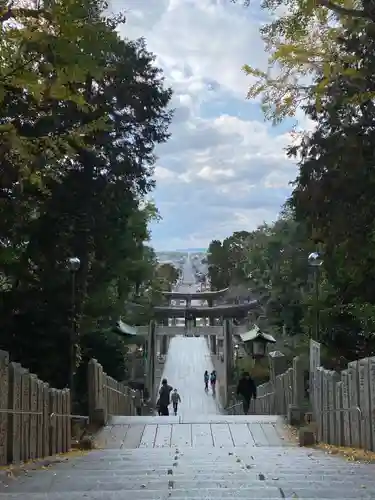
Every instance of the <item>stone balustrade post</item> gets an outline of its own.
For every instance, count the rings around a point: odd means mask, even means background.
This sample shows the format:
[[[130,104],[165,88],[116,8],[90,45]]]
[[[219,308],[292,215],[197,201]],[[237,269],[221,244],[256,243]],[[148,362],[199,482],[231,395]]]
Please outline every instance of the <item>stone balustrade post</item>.
[[[106,377],[101,366],[95,359],[91,359],[88,364],[88,389],[89,411],[89,420],[96,425],[101,426],[106,424],[107,420],[107,403],[105,381]]]
[[[270,376],[271,390],[274,394],[274,402],[275,410],[276,414],[285,414],[284,406],[283,402],[284,398],[283,388],[277,380],[277,377],[284,373],[287,368],[285,355],[279,351],[273,351],[268,353],[269,370]]]
[[[292,391],[292,400],[290,404],[288,410],[288,420],[291,425],[299,425],[303,421],[305,412],[304,409],[305,395],[304,376],[304,372],[305,364],[302,358],[297,356],[293,360],[293,365],[292,369],[287,371],[291,374],[291,380],[289,378],[289,383],[291,382]]]
[[[9,378],[8,365],[9,367],[9,357],[8,353],[4,351],[0,351],[0,410],[8,410],[8,400]],[[0,411],[0,465],[4,465],[7,463],[8,445],[7,441],[8,435],[8,415],[6,411]]]

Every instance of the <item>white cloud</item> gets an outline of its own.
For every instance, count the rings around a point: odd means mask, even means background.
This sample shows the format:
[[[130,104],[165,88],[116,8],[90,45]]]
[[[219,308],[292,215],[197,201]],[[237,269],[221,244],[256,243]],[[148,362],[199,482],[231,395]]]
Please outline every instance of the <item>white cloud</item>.
[[[161,166],[157,165],[155,169],[154,178],[155,176],[156,181],[166,181],[171,180],[176,178],[175,173],[172,171],[168,169]]]
[[[198,171],[196,175],[202,179],[214,182],[220,180],[231,178],[235,176],[234,170],[230,169],[226,170],[224,169],[216,168],[216,169],[209,166],[205,166],[200,170]]]
[[[149,48],[157,56],[156,63],[163,68],[167,82],[173,89],[172,107],[176,109],[171,129],[171,139],[156,150],[159,160],[155,169],[156,189],[153,195],[164,220],[153,230],[154,245],[158,248],[205,246],[212,238],[224,238],[236,230],[251,230],[264,221],[271,221],[275,218],[289,191],[288,183],[295,177],[296,167],[286,156],[285,148],[291,140],[288,133],[279,134],[263,121],[258,109],[245,101],[249,80],[240,69],[244,63],[264,67],[267,59],[259,33],[260,24],[264,16],[255,3],[250,9],[244,9],[239,3],[233,4],[228,0],[129,0],[122,2],[116,0],[111,4],[114,10],[126,9],[128,22],[121,30],[121,35],[130,38],[145,37]],[[301,114],[300,121],[310,126]]]

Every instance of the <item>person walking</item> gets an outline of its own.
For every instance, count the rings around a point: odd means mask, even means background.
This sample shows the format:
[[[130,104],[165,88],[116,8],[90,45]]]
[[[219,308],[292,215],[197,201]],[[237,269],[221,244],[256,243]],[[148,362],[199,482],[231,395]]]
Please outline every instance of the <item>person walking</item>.
[[[204,379],[205,387],[205,391],[208,392],[208,385],[210,377],[208,372],[207,369],[204,373]]]
[[[216,387],[217,377],[216,370],[214,370],[211,372],[210,379],[211,387],[213,395],[214,394],[216,394]]]
[[[244,414],[247,415],[249,411],[251,398],[256,399],[257,395],[256,385],[253,379],[251,378],[249,373],[245,371],[242,376],[238,383],[237,388],[237,395],[240,395],[242,397]]]
[[[162,381],[162,385],[159,391],[159,410],[161,415],[164,416],[169,416],[169,411],[168,407],[170,403],[170,394],[172,390],[172,386],[168,385],[167,379],[163,379]]]
[[[134,402],[134,406],[136,410],[137,415],[140,416],[141,416],[142,412],[142,403],[141,392],[137,389],[136,388],[133,392],[133,394],[132,398]]]
[[[158,398],[156,405],[156,409],[157,411],[159,416],[161,416],[160,403],[160,398]]]
[[[180,395],[179,394],[176,388],[175,388],[172,394],[171,398],[173,406],[174,415],[177,416],[178,405],[181,401]]]

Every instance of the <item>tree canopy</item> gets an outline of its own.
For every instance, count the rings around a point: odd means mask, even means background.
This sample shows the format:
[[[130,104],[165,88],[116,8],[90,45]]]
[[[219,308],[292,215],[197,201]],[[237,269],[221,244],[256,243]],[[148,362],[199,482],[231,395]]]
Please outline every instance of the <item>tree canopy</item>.
[[[343,52],[340,42],[347,26],[359,33],[367,26],[373,31],[375,24],[375,17],[371,1],[352,2],[324,0],[261,0],[260,6],[269,16],[271,21],[262,25],[260,29],[260,34],[269,55],[267,68],[256,68],[244,63],[243,71],[253,79],[248,92],[248,98],[261,97],[265,117],[277,123],[287,117],[293,117],[300,106],[305,104],[312,98],[319,103],[331,78],[349,71],[346,64],[354,59],[351,53]],[[352,96],[351,103],[363,100],[360,89]],[[246,7],[255,2],[248,0],[232,0],[233,3],[243,3]],[[360,69],[352,67],[350,73],[355,73],[358,78],[362,77]],[[314,79],[319,73],[324,76],[318,81]]]
[[[258,299],[268,327],[277,335],[313,335],[314,321],[318,320],[319,339],[327,349],[329,363],[334,368],[344,365],[346,361],[375,354],[374,244],[373,189],[374,176],[373,161],[374,125],[375,11],[372,3],[365,0],[354,2],[264,0],[260,6],[273,14],[282,12],[260,30],[270,56],[270,69],[265,73],[244,67],[258,79],[250,89],[249,96],[262,95],[266,117],[277,121],[289,115],[293,116],[298,106],[315,125],[313,132],[303,132],[287,152],[298,164],[298,174],[293,184],[293,191],[285,206],[282,215],[272,224],[265,224],[241,237],[236,233],[223,241],[212,241],[208,259],[211,282],[217,288],[240,283],[244,289]],[[318,250],[323,256],[323,264],[318,275],[308,263],[308,254]],[[314,281],[316,277],[319,287],[316,297]]]
[[[87,341],[86,336],[103,334],[122,316],[126,320],[126,303],[146,294],[155,277],[157,262],[149,243],[148,224],[159,216],[153,204],[145,201],[153,187],[154,146],[167,140],[171,113],[169,106],[172,91],[165,86],[163,76],[143,39],[132,41],[120,38],[116,29],[125,17],[108,18],[105,14],[107,5],[100,0],[63,0],[59,2],[36,2],[25,7],[14,2],[0,2],[0,164],[0,283],[2,299],[0,305],[1,348],[9,350],[12,357],[56,387],[64,387],[68,380],[69,340],[74,319],[78,333],[77,366],[84,354],[81,347],[99,345],[106,340]],[[73,274],[67,267],[67,259],[78,256],[80,268]],[[111,337],[110,344],[120,346]],[[74,298],[72,286],[74,274]]]

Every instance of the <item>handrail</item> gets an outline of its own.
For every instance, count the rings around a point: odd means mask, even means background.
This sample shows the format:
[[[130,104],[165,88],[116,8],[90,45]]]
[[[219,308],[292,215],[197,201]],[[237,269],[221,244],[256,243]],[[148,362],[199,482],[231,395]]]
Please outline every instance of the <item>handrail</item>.
[[[29,415],[33,416],[35,415],[40,416],[45,415],[43,411],[22,410],[10,409],[0,409],[0,413],[5,413],[15,415]],[[87,416],[79,415],[67,413],[67,414],[53,412],[49,414],[49,419],[52,419],[56,417],[63,418],[67,418],[79,420],[87,420],[90,418]]]
[[[241,408],[242,406],[242,402],[238,402],[230,406],[224,408],[224,410],[226,413],[227,414],[232,414],[234,413],[236,408]]]
[[[224,408],[224,411],[227,411],[232,409],[238,406],[240,406],[243,404],[240,402],[236,403],[235,404]]]
[[[355,407],[348,408],[344,408],[328,409],[318,410],[317,413],[324,413],[339,412],[356,411],[358,412],[361,419],[364,419],[361,408],[358,406],[353,406]]]
[[[274,394],[276,393],[273,392],[269,393],[259,396],[256,397],[256,399],[260,399],[266,397],[276,395]]]

